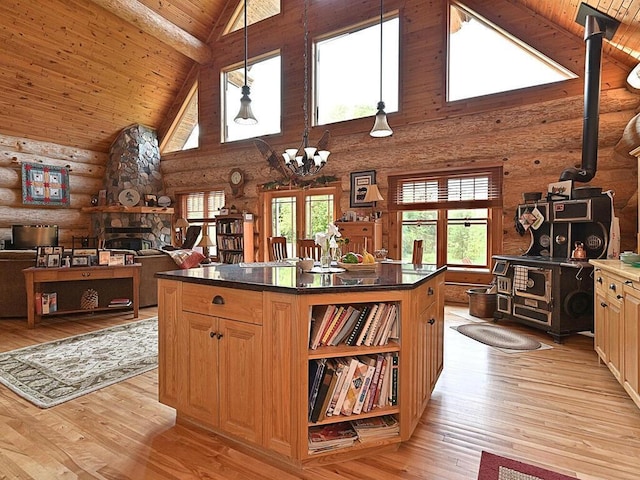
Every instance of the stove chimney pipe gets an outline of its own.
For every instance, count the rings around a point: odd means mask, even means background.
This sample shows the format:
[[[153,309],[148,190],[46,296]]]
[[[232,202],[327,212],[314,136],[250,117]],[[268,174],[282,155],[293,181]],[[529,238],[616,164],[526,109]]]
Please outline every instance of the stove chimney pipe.
[[[576,21],[586,26],[584,36],[586,48],[584,94],[584,104],[582,162],[580,170],[574,167],[566,168],[560,175],[559,181],[571,180],[579,182],[588,182],[595,176],[597,167],[599,113],[601,78],[601,67],[603,36],[610,40],[619,26],[620,22],[594,9],[583,2],[579,9]]]

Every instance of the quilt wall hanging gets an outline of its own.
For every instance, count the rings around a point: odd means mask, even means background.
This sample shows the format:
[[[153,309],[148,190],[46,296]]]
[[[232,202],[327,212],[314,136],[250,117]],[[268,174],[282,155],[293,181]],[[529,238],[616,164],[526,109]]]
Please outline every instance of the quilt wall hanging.
[[[69,207],[70,203],[69,180],[69,170],[68,168],[29,163],[22,163],[22,202],[26,205],[34,205],[60,207]]]

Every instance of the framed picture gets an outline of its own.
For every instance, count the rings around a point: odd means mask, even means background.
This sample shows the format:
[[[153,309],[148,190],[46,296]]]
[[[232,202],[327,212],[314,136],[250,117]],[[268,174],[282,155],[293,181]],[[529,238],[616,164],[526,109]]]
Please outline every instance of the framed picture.
[[[71,266],[74,267],[84,267],[89,266],[89,256],[84,255],[78,256],[74,254],[71,261]]]
[[[548,200],[567,200],[571,199],[572,187],[572,180],[563,181],[555,182],[548,184]]]
[[[46,258],[47,263],[47,267],[52,268],[57,268],[61,266],[61,255],[59,254],[48,254]]]
[[[57,254],[61,256],[63,255],[64,251],[64,247],[60,246],[55,246],[57,247],[53,247],[52,252],[53,254]]]
[[[149,207],[153,207],[157,206],[157,199],[156,195],[149,194],[145,194],[144,197],[145,205]]]
[[[125,254],[114,254],[110,256],[109,265],[112,266],[121,266],[125,265]]]
[[[375,184],[375,170],[368,170],[370,171],[353,172],[351,173],[350,194],[350,208],[369,207],[373,207],[373,202],[363,202],[369,185]]]
[[[99,265],[103,265],[104,266],[109,265],[110,260],[111,252],[107,250],[103,250],[99,252]]]
[[[73,251],[73,256],[93,256],[97,257],[98,255],[98,249],[96,248],[74,248]]]
[[[39,268],[43,268],[47,267],[47,255],[37,255],[36,260],[36,267]]]
[[[125,265],[132,265],[135,263],[134,260],[134,254],[125,254]]]

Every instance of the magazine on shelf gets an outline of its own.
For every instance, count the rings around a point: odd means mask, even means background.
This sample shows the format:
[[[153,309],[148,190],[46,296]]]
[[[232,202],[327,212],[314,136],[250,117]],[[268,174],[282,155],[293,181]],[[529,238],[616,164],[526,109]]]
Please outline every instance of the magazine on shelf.
[[[356,432],[349,422],[340,422],[338,423],[314,427],[310,427],[308,433],[308,447],[311,452],[317,452],[341,448],[353,445],[356,441],[358,437]]]

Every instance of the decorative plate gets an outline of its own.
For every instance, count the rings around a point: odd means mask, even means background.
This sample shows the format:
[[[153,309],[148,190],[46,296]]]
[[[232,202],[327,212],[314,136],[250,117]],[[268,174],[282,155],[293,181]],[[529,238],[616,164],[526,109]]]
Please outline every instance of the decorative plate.
[[[166,196],[160,196],[157,201],[157,205],[164,208],[164,207],[168,207],[171,205],[171,201],[170,197]]]
[[[126,189],[121,191],[118,197],[119,202],[124,206],[134,206],[138,204],[140,200],[140,195],[138,191],[134,189]]]
[[[377,263],[359,263],[357,264],[353,263],[349,263],[337,262],[338,266],[348,271],[371,271],[376,269]]]

